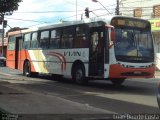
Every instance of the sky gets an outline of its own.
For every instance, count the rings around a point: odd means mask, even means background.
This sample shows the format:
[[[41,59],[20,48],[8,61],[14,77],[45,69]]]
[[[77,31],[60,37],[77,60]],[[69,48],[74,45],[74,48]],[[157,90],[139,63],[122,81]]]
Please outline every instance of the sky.
[[[84,11],[87,6],[91,12],[90,13],[90,17],[102,17],[106,16],[110,14],[115,14],[116,0],[98,0],[98,2],[94,2],[91,0],[45,0],[23,0],[23,2],[19,3],[19,5],[18,10],[13,12],[13,14],[9,16],[5,16],[5,20],[7,20],[9,25],[6,29],[6,31],[10,29],[15,27],[28,28],[40,26],[45,26],[45,25],[58,23],[62,21],[67,21],[80,20],[82,17],[84,20],[85,16]]]

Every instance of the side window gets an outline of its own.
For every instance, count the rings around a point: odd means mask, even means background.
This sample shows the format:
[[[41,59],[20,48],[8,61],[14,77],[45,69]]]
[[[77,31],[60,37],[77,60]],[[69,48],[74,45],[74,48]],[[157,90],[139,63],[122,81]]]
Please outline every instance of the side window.
[[[74,47],[77,48],[83,48],[87,47],[88,43],[87,39],[86,35],[87,37],[86,33],[87,35],[87,28],[84,26],[80,26],[76,27],[76,35],[75,39],[76,37]]]
[[[49,30],[45,31],[42,31],[40,35],[40,48],[42,48],[47,49],[49,45]]]
[[[31,38],[31,47],[29,48],[38,48],[38,41],[37,36],[37,32],[33,32],[35,33],[32,33]]]
[[[99,38],[98,33],[99,32],[93,32],[92,36],[91,34],[91,39],[92,49],[93,47],[92,51],[96,51],[98,43]]]
[[[26,33],[28,34],[24,34],[24,38],[23,47],[25,49],[29,49],[30,47],[30,33]]]
[[[61,37],[60,33],[61,33],[60,29],[56,29],[58,30],[52,30],[51,33],[50,44],[50,48],[59,48],[60,42],[60,35]]]
[[[63,29],[63,33],[61,43],[61,48],[72,48],[73,46],[73,42],[75,35],[75,28],[73,27],[67,27]]]
[[[15,50],[15,46],[16,38],[13,36],[11,36],[9,37],[8,50]]]

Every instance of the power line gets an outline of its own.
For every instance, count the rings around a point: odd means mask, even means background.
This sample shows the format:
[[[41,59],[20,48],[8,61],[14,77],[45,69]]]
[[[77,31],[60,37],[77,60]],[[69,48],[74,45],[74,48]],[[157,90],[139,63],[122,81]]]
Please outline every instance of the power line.
[[[30,12],[13,12],[16,13],[43,13],[56,12],[76,12],[74,11],[32,11]],[[53,22],[49,22],[47,21],[48,22],[44,21],[30,20],[23,19],[13,18],[9,18],[5,17],[5,18],[14,20],[25,21],[33,22],[42,23],[51,23]],[[91,12],[101,10],[106,10],[103,8],[104,9],[101,8],[97,9],[99,8],[95,9],[94,9],[89,12]],[[66,19],[71,18],[76,16],[77,15],[73,15],[71,16],[66,17],[64,18],[60,18],[62,19]],[[98,17],[106,15],[106,14],[102,15],[95,15]],[[110,4],[110,7],[115,5],[116,4],[112,4],[111,6]],[[85,14],[83,13],[85,12],[78,14],[79,15]],[[32,26],[35,26],[40,25],[38,24],[34,25]],[[58,20],[54,20],[56,21],[60,20],[60,19],[56,19]],[[80,11],[85,11],[83,10],[77,10]]]
[[[76,15],[72,15],[74,16],[69,16],[64,18],[60,18],[63,20],[64,19],[75,17]],[[79,14],[76,14],[78,15],[82,15],[83,13]]]
[[[46,23],[52,23],[50,22],[40,21],[32,20],[20,19],[14,18],[10,18],[4,17],[7,19],[17,20],[22,21],[28,21],[33,22]]]
[[[139,8],[143,8],[148,9],[153,8],[153,6],[143,7],[137,6],[133,6],[135,7],[121,7],[125,9],[126,9],[130,8],[128,9]]]
[[[142,0],[139,0],[130,2],[128,3],[137,3],[144,2]],[[126,1],[122,1],[121,4],[129,4],[124,2]],[[150,2],[149,0],[148,2]]]
[[[50,22],[42,21],[32,20],[20,19],[16,18],[12,18],[4,17],[7,19],[17,20],[22,21],[28,21],[32,22],[45,23],[52,23]],[[65,19],[75,17],[77,15],[71,15],[73,16],[64,17],[66,18],[62,18],[60,19]],[[90,12],[100,10],[105,10],[103,9],[95,9]],[[85,14],[83,13],[79,13],[81,14],[77,14],[80,15]]]
[[[36,26],[43,25],[40,23],[38,24],[26,26],[26,28],[30,28]]]
[[[35,11],[27,12],[23,11],[25,12],[13,12],[16,13],[50,13],[57,12],[61,13],[70,12],[76,12],[74,11]],[[80,11],[84,11],[82,10],[77,10]]]
[[[76,5],[76,1],[75,3],[65,0],[63,0],[67,3],[75,6]],[[77,4],[77,6],[85,8],[83,7],[86,7],[78,4]]]
[[[38,23],[51,23],[51,22],[46,22],[46,21],[37,21],[37,20],[26,20],[26,19],[18,19],[18,18],[8,18],[8,17],[5,17],[6,19],[19,20],[19,21],[30,21],[30,22],[38,22]],[[68,16],[69,17],[61,18],[61,19],[68,19],[69,18],[75,17],[76,15]],[[105,10],[105,9],[95,9],[90,11],[90,12],[93,12],[93,11],[98,11],[98,10]],[[40,13],[40,12],[31,12],[31,13]],[[30,12],[22,12],[22,13],[30,13]],[[81,15],[85,13],[81,13],[77,15]],[[99,17],[99,16],[102,16],[102,15],[95,15]],[[44,11],[44,12],[49,12],[49,11]],[[82,10],[79,10],[79,11],[82,11]],[[84,11],[84,10],[83,10]],[[42,11],[41,11],[42,12]],[[50,12],[51,12],[51,11]],[[53,11],[52,11],[53,12]],[[95,14],[95,13],[94,13]],[[58,20],[59,20],[59,19]]]
[[[13,12],[17,14],[26,13],[50,13],[57,12],[61,13],[70,12],[76,12],[74,11],[35,11],[27,12],[23,11],[25,12]],[[106,10],[104,8],[100,8],[98,9],[98,8],[91,11]],[[83,10],[77,10],[80,12],[81,11],[85,11]],[[115,9],[113,8],[108,8],[111,9]],[[125,8],[127,8],[126,6]],[[128,6],[128,8],[129,8],[129,7]]]
[[[22,11],[22,12],[14,12],[14,13],[53,13],[53,12],[58,12],[58,13],[65,13],[65,12],[75,12],[74,10],[65,10],[65,11],[64,10],[58,10],[59,11],[55,10],[55,11]],[[109,5],[104,7],[112,7],[113,6],[114,8],[115,4]],[[106,10],[104,8],[98,8],[94,10],[95,11],[95,10]],[[77,10],[77,11],[84,11],[84,10]],[[111,9],[111,8],[108,8]],[[93,11],[93,10],[92,11]]]

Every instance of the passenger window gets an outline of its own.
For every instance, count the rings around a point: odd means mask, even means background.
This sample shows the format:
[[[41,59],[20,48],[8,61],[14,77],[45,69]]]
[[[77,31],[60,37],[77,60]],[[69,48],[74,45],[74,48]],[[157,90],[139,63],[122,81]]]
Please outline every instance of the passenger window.
[[[91,39],[92,43],[91,42],[93,49],[92,51],[96,51],[98,43],[99,38],[98,33],[99,32],[95,32],[91,35]]]
[[[37,32],[33,33],[32,32],[31,41],[31,48],[38,48],[38,41],[37,36]]]
[[[86,35],[87,37],[86,33],[87,35],[87,28],[84,26],[79,26],[77,27],[76,28],[76,35],[74,47],[77,48],[83,48],[87,47],[88,43],[87,39]]]
[[[60,29],[56,30],[52,30],[51,33],[50,46],[50,48],[59,48],[60,42]]]
[[[15,44],[16,38],[14,36],[10,36],[12,37],[9,37],[8,50],[15,50]]]
[[[24,34],[24,38],[23,47],[25,49],[29,49],[30,47],[30,33],[26,33],[28,34]]]
[[[47,49],[49,46],[49,31],[42,31],[40,35],[40,48]]]
[[[61,42],[61,48],[73,48],[73,42],[75,35],[75,28],[73,27],[67,27],[69,28],[64,28]]]

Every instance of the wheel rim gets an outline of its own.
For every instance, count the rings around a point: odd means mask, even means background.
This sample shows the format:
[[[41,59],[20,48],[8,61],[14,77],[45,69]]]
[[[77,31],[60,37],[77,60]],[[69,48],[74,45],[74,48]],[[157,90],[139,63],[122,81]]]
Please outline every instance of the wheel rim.
[[[28,61],[25,65],[25,75],[28,76],[30,72],[30,67]]]
[[[75,78],[76,76],[76,81],[81,81],[81,80],[83,77],[83,73],[81,69],[80,69],[78,70],[77,70],[76,74]]]

